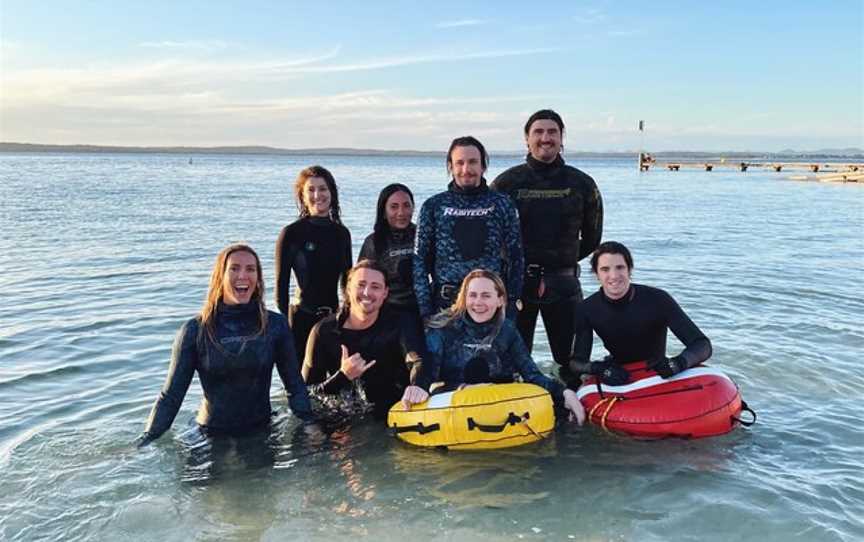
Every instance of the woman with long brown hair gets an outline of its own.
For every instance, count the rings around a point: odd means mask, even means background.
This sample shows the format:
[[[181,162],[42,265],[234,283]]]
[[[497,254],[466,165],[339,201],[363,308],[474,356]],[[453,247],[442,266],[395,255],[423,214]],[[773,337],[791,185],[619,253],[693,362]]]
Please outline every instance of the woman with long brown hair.
[[[514,323],[504,316],[507,299],[506,288],[500,276],[491,271],[478,269],[470,272],[463,279],[454,304],[431,319],[427,336],[427,350],[433,364],[439,371],[439,378],[448,389],[472,384],[513,382],[517,373],[524,382],[536,384],[549,391],[556,404],[570,411],[569,419],[580,424],[585,420],[585,411],[574,392],[541,372],[531,357]]]
[[[235,434],[266,427],[271,417],[270,392],[274,364],[289,396],[289,405],[294,414],[304,420],[313,419],[308,393],[301,377],[292,337],[285,318],[281,315],[267,310],[265,304],[265,287],[259,257],[250,246],[242,244],[232,244],[218,253],[211,275],[208,292],[200,313],[182,326],[175,339],[167,377],[160,394],[152,409],[139,445],[146,444],[162,435],[172,424],[180,408],[193,376],[197,371],[204,395],[195,421],[209,432]]]
[[[351,268],[352,258],[350,233],[341,223],[338,191],[334,177],[328,170],[320,166],[311,166],[301,171],[296,179],[294,189],[299,212],[298,220],[282,228],[276,244],[275,256],[276,300],[280,312],[288,317],[292,330],[298,359],[303,359],[309,333],[314,325],[324,317],[335,312],[338,306],[338,286],[341,278]],[[292,269],[295,277],[294,297],[292,302],[289,294]]]

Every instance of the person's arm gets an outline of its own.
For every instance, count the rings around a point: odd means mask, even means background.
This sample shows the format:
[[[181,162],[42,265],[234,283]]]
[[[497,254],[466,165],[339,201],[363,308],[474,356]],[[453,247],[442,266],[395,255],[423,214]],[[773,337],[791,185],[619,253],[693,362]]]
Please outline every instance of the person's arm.
[[[290,408],[294,415],[306,421],[314,420],[314,416],[306,387],[300,373],[292,334],[284,318],[272,319],[270,325],[277,326],[274,357],[278,373],[288,396]]]
[[[672,297],[668,295],[669,328],[685,347],[678,356],[686,362],[684,368],[693,367],[709,359],[712,354],[712,346],[710,341],[689,317]]]
[[[418,304],[420,315],[424,319],[432,315],[434,311],[430,281],[430,275],[434,266],[434,236],[435,226],[433,213],[428,199],[421,208],[418,223],[413,260],[413,275],[414,289]]]
[[[293,266],[293,255],[288,237],[289,227],[285,226],[281,231],[277,239],[275,250],[275,296],[277,305],[279,310],[282,314],[287,316],[289,314],[290,300],[290,284],[291,270]]]
[[[342,284],[346,280],[348,271],[350,270],[353,264],[352,245],[350,231],[346,228],[344,228],[344,236],[345,234],[343,258]]]
[[[541,386],[548,391],[557,405],[563,406],[563,395],[564,385],[542,373],[532,358],[524,342],[514,326],[508,332],[509,341],[505,352],[506,360],[502,360],[505,367],[509,365],[521,376],[523,381]]]
[[[366,237],[362,246],[358,257],[358,261],[363,259],[378,260],[377,255],[375,250],[374,239],[374,233]]]
[[[600,242],[602,237],[603,221],[603,208],[602,197],[596,184],[590,176],[586,176],[590,182],[584,202],[583,215],[583,222],[581,228],[581,234],[580,253],[578,259],[581,260],[589,255],[596,249]]]
[[[302,369],[302,376],[305,383],[313,394],[335,394],[350,385],[350,381],[346,375],[339,370],[331,370],[335,367],[339,367],[339,360],[334,360],[332,352],[328,351],[327,344],[328,340],[335,340],[335,337],[322,337],[322,324],[326,321],[322,320],[314,325],[308,337],[305,357]]]
[[[413,319],[404,318],[399,321],[400,331],[400,345],[404,359],[409,370],[409,382],[411,386],[417,386],[428,392],[430,386],[438,378],[438,368],[435,360],[428,354],[425,338],[421,329],[414,323]]]
[[[198,361],[197,343],[198,324],[194,319],[183,325],[177,333],[172,348],[171,360],[165,382],[157,399],[152,408],[143,433],[139,438],[138,445],[143,446],[158,438],[170,428],[181,406],[194,374]]]
[[[515,321],[516,315],[516,301],[520,298],[523,285],[523,275],[525,266],[519,218],[516,208],[508,196],[502,194],[506,203],[505,212],[505,241],[507,245],[508,261],[507,285],[508,297],[508,309],[505,313],[510,321]]]

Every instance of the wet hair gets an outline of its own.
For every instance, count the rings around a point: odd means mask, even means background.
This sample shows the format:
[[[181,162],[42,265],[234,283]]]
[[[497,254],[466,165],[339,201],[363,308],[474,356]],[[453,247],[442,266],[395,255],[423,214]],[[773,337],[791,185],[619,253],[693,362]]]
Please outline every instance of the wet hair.
[[[550,109],[542,109],[531,115],[524,126],[524,132],[525,136],[528,136],[530,131],[531,125],[538,120],[552,120],[558,125],[559,131],[563,134],[565,130],[564,122],[559,114]]]
[[[380,192],[377,204],[376,220],[373,231],[373,241],[376,257],[380,259],[385,250],[387,245],[388,233],[390,229],[386,216],[386,208],[387,202],[392,195],[398,192],[404,192],[408,195],[413,208],[414,204],[413,192],[405,185],[400,183],[393,183],[388,185]]]
[[[457,138],[452,141],[448,150],[446,160],[446,165],[448,173],[450,173],[452,169],[452,152],[457,147],[468,147],[472,146],[477,148],[481,156],[481,162],[484,173],[488,167],[489,161],[489,156],[483,144],[473,136],[463,136]]]
[[[334,177],[327,169],[319,165],[313,165],[300,171],[295,181],[294,190],[299,212],[299,217],[303,218],[311,215],[304,202],[304,191],[306,183],[310,178],[317,177],[322,178],[325,182],[330,193],[331,200],[329,213],[331,220],[342,225],[340,214],[341,212],[339,204],[338,191]]]
[[[591,257],[590,264],[593,273],[597,274],[598,261],[600,256],[604,254],[620,254],[624,259],[629,271],[633,271],[634,265],[632,256],[628,248],[621,243],[614,241],[608,241],[602,243],[596,248]]]
[[[498,308],[493,318],[499,326],[503,321],[505,317],[505,312],[507,293],[505,283],[498,274],[493,271],[482,269],[475,269],[468,273],[462,281],[457,297],[453,304],[436,315],[432,317],[429,323],[429,327],[436,328],[441,328],[446,326],[456,320],[464,317],[467,312],[467,302],[468,288],[471,281],[476,278],[485,278],[492,281],[499,296],[505,299],[505,304]]]
[[[386,270],[375,260],[369,259],[361,259],[350,269],[347,272],[341,286],[343,302],[339,310],[339,321],[342,322],[348,317],[350,310],[350,299],[347,292],[349,283],[355,272],[361,269],[367,269],[379,272],[382,276],[385,287],[389,288],[389,282]]]
[[[235,243],[224,248],[217,255],[210,278],[208,291],[202,308],[199,315],[201,327],[201,332],[205,332],[211,341],[216,342],[215,335],[216,316],[218,311],[219,302],[223,300],[223,283],[226,272],[228,260],[233,253],[244,252],[251,254],[255,259],[257,267],[257,282],[250,301],[258,305],[259,325],[256,335],[264,333],[267,323],[267,312],[265,302],[265,286],[260,258],[250,246],[242,243]]]

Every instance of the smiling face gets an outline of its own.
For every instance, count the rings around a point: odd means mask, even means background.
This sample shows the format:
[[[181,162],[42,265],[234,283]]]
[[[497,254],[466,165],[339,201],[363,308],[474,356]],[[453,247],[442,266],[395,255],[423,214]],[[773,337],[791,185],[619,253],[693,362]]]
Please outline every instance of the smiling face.
[[[308,211],[310,216],[329,216],[331,204],[331,194],[325,179],[318,177],[309,177],[305,182],[303,188],[303,203]]]
[[[222,299],[225,304],[230,305],[242,304],[250,302],[258,286],[259,272],[256,257],[247,251],[238,251],[231,254],[226,261],[222,284]]]
[[[403,191],[398,191],[390,195],[385,204],[385,209],[386,219],[390,228],[398,230],[407,228],[410,224],[413,213],[413,204],[408,194]]]
[[[379,270],[367,268],[359,268],[352,271],[346,287],[346,291],[350,304],[351,315],[357,318],[366,319],[377,314],[380,310],[389,293],[384,276]]]
[[[623,255],[618,253],[605,253],[600,255],[597,261],[597,267],[596,274],[605,295],[609,298],[615,300],[622,298],[626,295],[630,287],[631,272]]]
[[[452,149],[448,166],[451,174],[457,185],[462,188],[472,188],[480,185],[481,179],[485,171],[480,150],[475,146],[456,146]]]
[[[505,302],[504,296],[497,291],[495,284],[492,280],[484,277],[474,277],[469,283],[466,290],[466,308],[471,319],[478,323],[483,323],[489,321],[495,316],[497,310],[503,306]]]
[[[540,119],[532,123],[526,136],[526,143],[532,157],[539,161],[549,163],[553,162],[557,157],[560,152],[562,143],[562,134],[557,123],[553,120],[549,119]]]

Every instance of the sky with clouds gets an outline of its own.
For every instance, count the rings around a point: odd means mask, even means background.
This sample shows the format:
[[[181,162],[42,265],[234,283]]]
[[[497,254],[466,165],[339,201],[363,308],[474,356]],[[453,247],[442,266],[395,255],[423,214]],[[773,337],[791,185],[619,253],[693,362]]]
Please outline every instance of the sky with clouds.
[[[532,111],[549,107],[561,113],[567,124],[566,147],[576,150],[601,151],[646,148],[657,150],[765,150],[864,147],[864,4],[859,0],[831,2],[641,2],[637,1],[503,2],[240,2],[200,1],[168,2],[4,0],[0,3],[0,141],[66,144],[139,145],[264,145],[288,148],[331,147],[443,150],[454,137],[471,133],[496,151],[524,149],[521,127]],[[637,132],[638,120],[646,120],[645,134]]]

